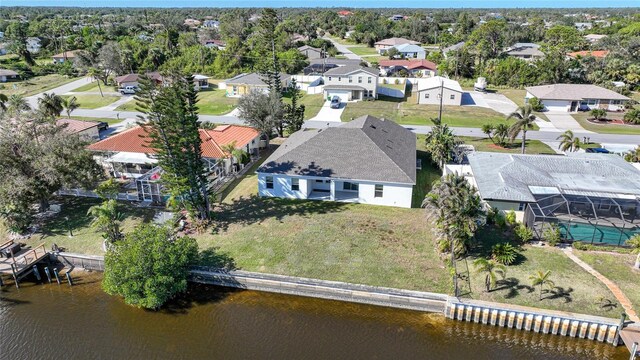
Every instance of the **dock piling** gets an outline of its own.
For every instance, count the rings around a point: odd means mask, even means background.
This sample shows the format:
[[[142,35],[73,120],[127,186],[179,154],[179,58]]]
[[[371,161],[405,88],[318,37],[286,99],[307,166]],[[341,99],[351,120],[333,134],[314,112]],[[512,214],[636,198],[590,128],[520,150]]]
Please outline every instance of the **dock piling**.
[[[33,272],[37,280],[40,281],[42,280],[41,276],[38,269],[37,265],[33,265]]]
[[[622,311],[620,320],[616,333],[616,335],[613,341],[613,346],[617,346],[619,343],[620,337],[620,333],[624,327],[624,324],[627,316],[625,312],[623,312]]]
[[[50,272],[48,266],[44,268],[44,271],[48,281],[48,283],[51,283],[52,281]]]
[[[70,274],[70,271],[67,271],[66,273],[66,277],[68,282],[70,286],[73,286],[73,282],[72,278]]]
[[[636,355],[638,351],[638,343],[636,342],[634,342],[631,349],[632,351],[631,350],[630,360],[634,360],[636,359]]]
[[[54,268],[54,275],[59,286],[61,283],[61,282],[57,268]]]

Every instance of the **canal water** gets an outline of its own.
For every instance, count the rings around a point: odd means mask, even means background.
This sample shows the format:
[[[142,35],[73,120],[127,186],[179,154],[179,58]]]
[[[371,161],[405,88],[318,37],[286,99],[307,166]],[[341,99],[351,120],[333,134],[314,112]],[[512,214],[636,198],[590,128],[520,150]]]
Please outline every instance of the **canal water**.
[[[101,277],[95,273],[76,278],[76,286],[49,284],[41,285],[25,283],[21,289],[6,285],[0,292],[0,359],[301,359],[599,359],[627,359],[626,349],[597,342],[527,332],[448,320],[439,315],[347,303],[248,291],[238,291],[202,285],[191,285],[187,294],[173,301],[160,311],[146,311],[125,305],[120,299],[104,294],[100,287]]]

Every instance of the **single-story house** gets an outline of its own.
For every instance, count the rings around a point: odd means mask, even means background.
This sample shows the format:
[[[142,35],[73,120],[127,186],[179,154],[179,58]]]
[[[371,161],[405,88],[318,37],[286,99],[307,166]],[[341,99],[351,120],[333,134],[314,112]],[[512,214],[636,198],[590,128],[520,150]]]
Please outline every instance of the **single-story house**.
[[[220,27],[220,22],[216,20],[211,19],[207,19],[202,23],[202,27],[204,28],[208,28],[217,29]]]
[[[359,66],[343,66],[330,69],[323,74],[324,90],[324,96],[328,99],[338,95],[342,102],[353,101],[357,101],[365,99],[377,99],[378,75],[378,69]]]
[[[586,40],[590,43],[595,43],[602,39],[607,37],[607,35],[599,34],[588,34],[584,36],[585,40]]]
[[[128,74],[116,77],[114,79],[116,83],[119,88],[123,88],[129,86],[138,87],[139,85],[139,75],[137,74],[131,73],[133,74]]]
[[[373,44],[375,48],[379,54],[383,54],[385,52],[390,48],[399,45],[406,44],[419,45],[420,43],[416,41],[410,40],[409,39],[393,37],[393,38],[384,39],[379,41]]]
[[[363,116],[350,122],[344,123],[336,127],[302,130],[292,135],[257,169],[259,196],[298,199],[310,199],[360,203],[411,208],[413,187],[416,182],[416,135],[393,121],[386,121],[370,116]]]
[[[310,64],[306,67],[303,70],[304,75],[322,75],[326,71],[337,67],[350,65],[351,66],[357,66],[361,64],[361,60],[355,59],[339,59],[331,57],[327,58],[310,59]]]
[[[525,60],[539,59],[544,57],[545,55],[540,49],[540,45],[533,43],[516,43],[505,51],[505,53],[507,56],[519,58]]]
[[[545,228],[549,228],[551,223],[556,224],[566,239],[619,245],[635,233],[640,232],[637,222],[640,209],[640,171],[617,154],[573,153],[565,156],[551,155],[529,155],[487,152],[473,152],[467,155],[469,165],[446,165],[445,173],[457,172],[477,188],[480,196],[487,205],[502,211],[515,211],[517,219],[533,229],[537,237],[542,236]]]
[[[607,50],[602,50],[590,51],[586,50],[584,51],[580,51],[568,53],[567,56],[571,58],[587,57],[592,56],[592,57],[601,59],[606,57],[609,53],[609,51]]]
[[[582,31],[589,30],[593,28],[593,23],[589,22],[577,22],[573,24],[577,30]]]
[[[380,60],[379,65],[380,71],[383,76],[391,76],[399,71],[404,70],[408,72],[411,76],[426,77],[431,77],[437,75],[437,65],[430,61],[422,59],[420,60],[400,59],[398,60]]]
[[[405,58],[422,59],[426,59],[426,52],[421,46],[413,44],[400,44],[402,45],[397,45],[393,47],[398,51],[399,57]],[[390,48],[385,51],[391,50]]]
[[[419,79],[417,87],[417,103],[422,104],[439,105],[442,97],[442,105],[454,105],[458,106],[462,105],[463,90],[457,81],[439,76],[423,79]]]
[[[244,73],[224,81],[219,84],[219,89],[226,89],[226,97],[240,97],[248,93],[254,89],[268,93],[269,89],[268,85],[264,81],[262,75],[255,73]],[[290,75],[281,72],[280,77],[283,89],[284,88],[288,87],[290,83]]]
[[[19,78],[19,74],[16,72],[12,70],[6,69],[0,69],[0,82],[5,82],[13,80],[17,80]]]
[[[221,40],[210,39],[204,41],[204,46],[210,48],[215,48],[219,50],[224,50],[226,46],[226,44],[225,42]]]
[[[100,123],[93,121],[85,121],[70,119],[62,118],[55,121],[58,126],[64,126],[66,131],[73,134],[77,134],[87,139],[92,140],[96,140],[100,139],[99,129]]]
[[[554,84],[540,86],[526,87],[525,102],[534,97],[539,98],[547,111],[572,112],[580,110],[593,109],[598,108],[610,111],[619,111],[624,109],[624,104],[631,99],[614,91],[599,86],[588,84]]]
[[[309,59],[318,59],[323,57],[323,53],[322,49],[316,48],[306,45],[305,45],[298,48],[298,51],[304,55]]]
[[[193,77],[195,91],[199,91],[203,89],[209,89],[209,81],[210,77],[205,75],[198,74],[194,74]]]
[[[455,44],[444,48],[442,49],[442,53],[446,59],[448,57],[449,53],[455,52],[460,50],[464,47],[465,43],[466,42],[459,42]]]
[[[76,55],[76,51],[75,50],[73,51],[67,51],[52,56],[53,63],[56,64],[62,63],[66,61],[72,61],[75,59]]]

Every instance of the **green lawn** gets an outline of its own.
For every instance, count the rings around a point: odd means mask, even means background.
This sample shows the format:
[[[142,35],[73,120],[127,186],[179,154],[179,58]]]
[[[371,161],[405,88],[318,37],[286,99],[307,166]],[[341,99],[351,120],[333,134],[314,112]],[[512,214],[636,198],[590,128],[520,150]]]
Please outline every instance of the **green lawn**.
[[[401,124],[412,125],[432,125],[431,118],[437,118],[439,109],[438,105],[421,105],[415,103],[415,98],[411,97],[403,99],[387,97],[380,95],[377,101],[364,101],[348,103],[341,117],[342,121],[348,121],[364,115],[370,115],[395,121]],[[497,124],[502,123],[509,124],[513,123],[513,120],[506,120],[505,116],[491,109],[473,106],[443,106],[443,122],[454,127],[467,127],[480,128],[484,124],[488,123]]]
[[[580,251],[574,249],[573,253],[583,261],[587,263],[610,280],[616,283],[632,303],[635,310],[640,314],[640,287],[638,283],[640,280],[640,271],[632,269],[635,261],[636,255],[617,254],[600,252]],[[615,311],[619,313],[623,310],[620,307]]]
[[[376,49],[364,46],[349,46],[348,49],[355,54],[360,56],[365,55],[379,55]]]
[[[93,81],[72,90],[72,92],[100,92],[100,88],[104,92],[112,92],[116,91],[115,87],[111,86],[106,86],[101,83],[99,87],[97,81]]]
[[[466,144],[473,145],[476,151],[500,152],[503,153],[521,153],[521,140],[514,140],[513,144],[506,147],[500,147],[494,144],[490,139],[467,137],[462,136],[458,138]],[[531,154],[556,154],[556,152],[548,146],[542,142],[537,140],[527,140],[526,149],[526,153]]]
[[[236,107],[238,99],[225,96],[226,92],[222,90],[209,90],[207,91],[200,91],[198,94],[198,101],[199,113],[205,115],[222,115],[230,112]]]
[[[80,108],[87,109],[94,109],[102,107],[111,104],[120,99],[119,96],[106,95],[102,96],[98,95],[63,95],[62,97],[67,98],[74,96],[77,98],[77,102],[80,104]]]
[[[16,94],[26,97],[50,90],[70,82],[77,80],[77,78],[68,77],[56,74],[49,74],[51,75],[40,76],[22,81],[10,82],[1,84],[0,92],[8,96]]]
[[[626,134],[635,135],[640,134],[640,125],[618,124],[599,124],[588,121],[592,116],[587,112],[580,112],[572,115],[577,122],[585,129],[591,131],[599,133],[620,134]],[[609,112],[606,118],[613,119],[621,119],[625,115],[622,113],[617,113]]]
[[[298,105],[305,105],[304,119],[306,120],[316,116],[322,107],[325,101],[323,94],[317,94],[309,95],[305,92],[301,91],[300,94],[301,96],[298,101]],[[283,99],[284,103],[290,104],[290,98],[285,96]]]
[[[115,110],[120,111],[137,111],[136,106],[137,106],[135,100],[131,100],[117,107]]]

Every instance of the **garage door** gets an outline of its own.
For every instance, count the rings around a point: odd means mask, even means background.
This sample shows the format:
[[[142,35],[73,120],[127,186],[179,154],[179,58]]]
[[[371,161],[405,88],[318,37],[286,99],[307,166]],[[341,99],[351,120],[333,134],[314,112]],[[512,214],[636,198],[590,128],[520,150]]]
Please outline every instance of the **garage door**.
[[[568,101],[554,100],[543,100],[543,103],[545,107],[548,111],[555,112],[568,112],[569,110],[570,102]]]
[[[346,102],[350,100],[350,97],[351,91],[350,91],[349,91],[327,90],[327,95],[330,99],[334,96],[338,96],[341,100],[341,102]]]

